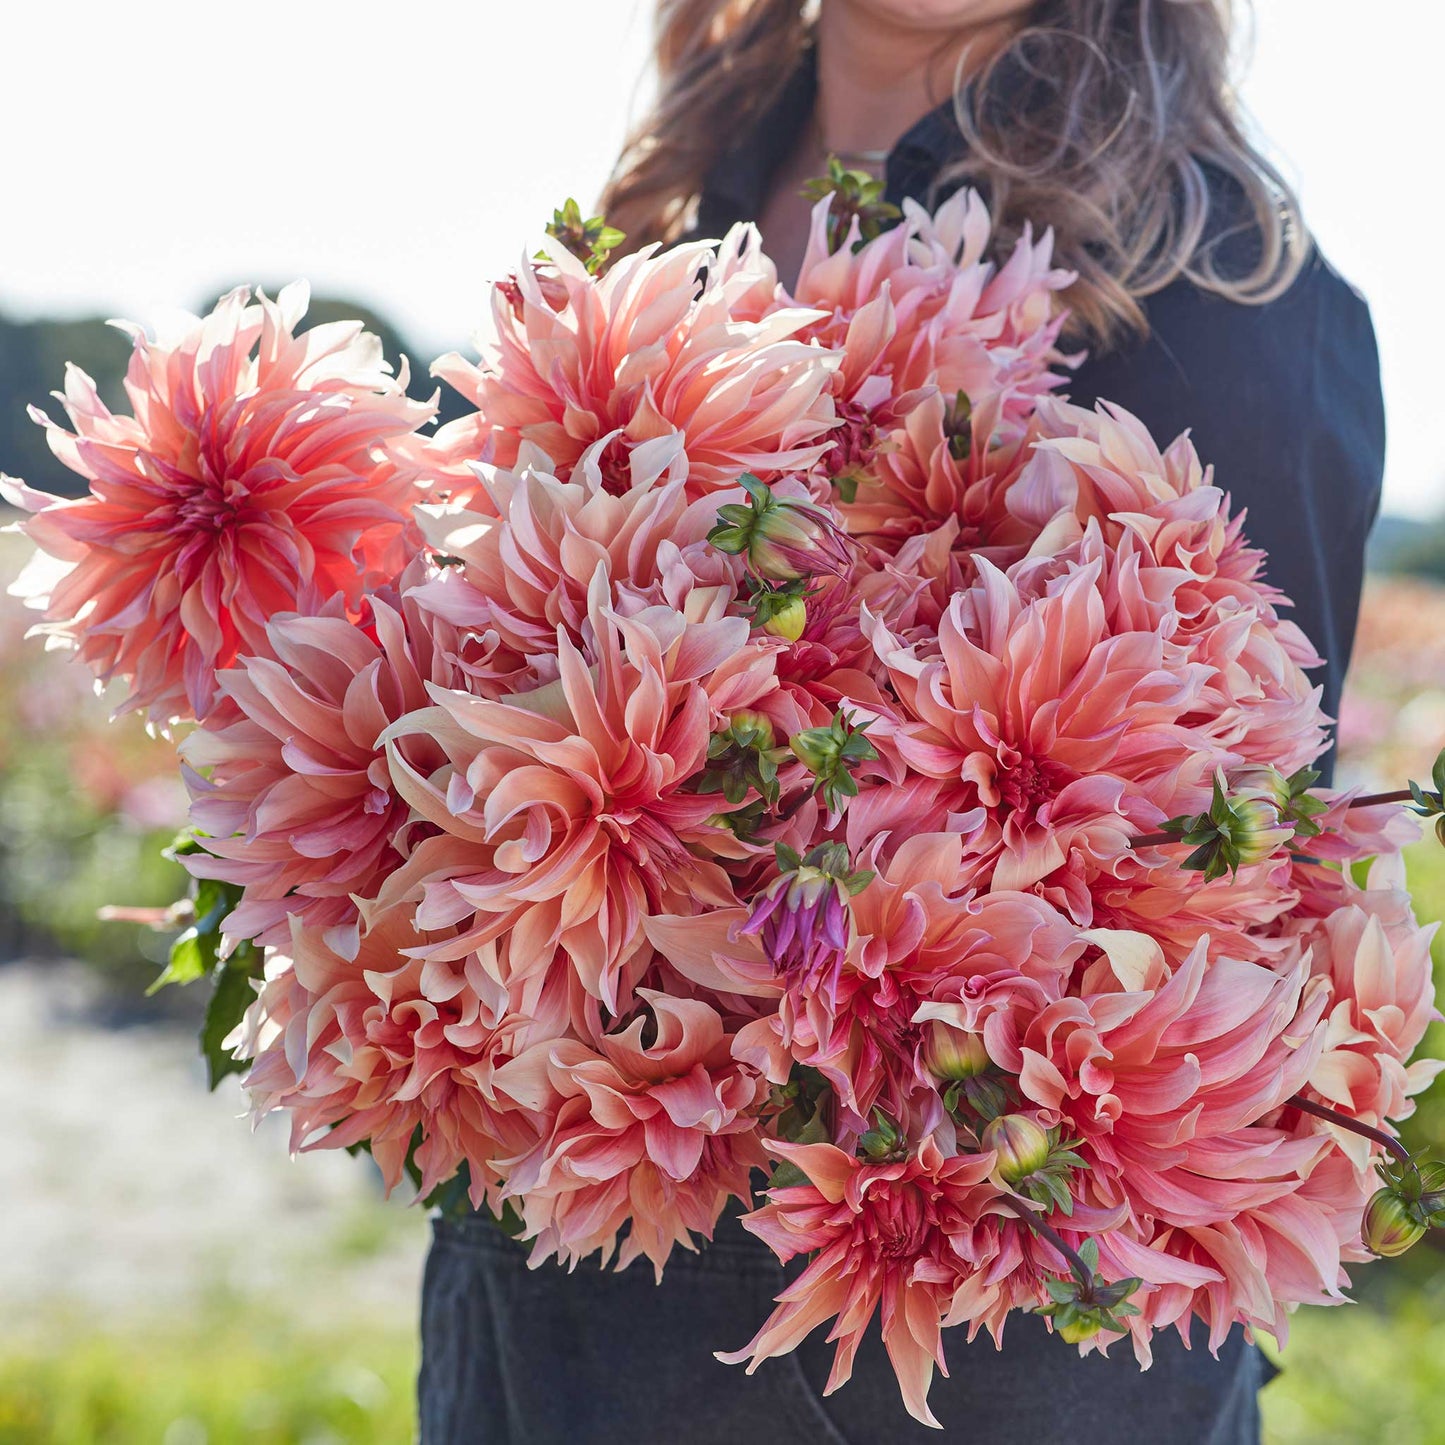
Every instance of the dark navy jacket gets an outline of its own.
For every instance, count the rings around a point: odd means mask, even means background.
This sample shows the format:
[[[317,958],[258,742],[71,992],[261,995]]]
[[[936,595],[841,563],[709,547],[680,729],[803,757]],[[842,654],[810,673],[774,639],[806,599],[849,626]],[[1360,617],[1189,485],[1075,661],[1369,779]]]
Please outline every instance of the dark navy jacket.
[[[1106,354],[1088,356],[1064,391],[1085,407],[1104,398],[1139,416],[1162,446],[1186,429],[1236,509],[1247,509],[1246,535],[1270,555],[1266,576],[1294,602],[1293,617],[1326,662],[1315,674],[1327,713],[1335,717],[1356,626],[1366,538],[1380,505],[1385,435],[1378,357],[1368,307],[1316,251],[1291,289],[1275,302],[1255,307],[1234,303],[1180,279],[1144,301],[1150,332]],[[756,133],[712,168],[700,204],[695,233],[713,237],[761,212],[774,173],[807,125],[816,86],[810,65],[796,74]],[[939,172],[965,151],[950,103],[927,115],[896,144],[886,166],[887,200],[932,202]],[[1248,235],[1224,246],[1222,260],[1248,263]],[[1220,195],[1221,228],[1234,228],[1227,195]]]

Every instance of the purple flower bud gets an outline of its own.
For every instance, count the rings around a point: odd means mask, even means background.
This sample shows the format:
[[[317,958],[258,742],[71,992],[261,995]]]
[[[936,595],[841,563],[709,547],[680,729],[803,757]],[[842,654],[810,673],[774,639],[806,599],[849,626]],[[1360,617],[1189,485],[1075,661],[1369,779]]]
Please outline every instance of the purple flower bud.
[[[809,503],[785,498],[773,498],[753,522],[747,553],[750,566],[758,576],[773,582],[792,582],[825,574],[844,575],[853,563],[848,539],[836,522],[819,508]]]
[[[849,941],[850,927],[844,880],[825,868],[801,863],[779,876],[754,902],[749,919],[740,932],[759,937],[764,953],[777,972],[799,987],[835,987]]]

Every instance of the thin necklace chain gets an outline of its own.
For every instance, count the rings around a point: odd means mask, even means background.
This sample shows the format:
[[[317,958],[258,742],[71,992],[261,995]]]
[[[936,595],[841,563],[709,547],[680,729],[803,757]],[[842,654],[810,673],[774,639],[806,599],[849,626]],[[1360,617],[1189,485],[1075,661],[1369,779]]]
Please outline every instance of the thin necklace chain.
[[[849,165],[859,165],[867,167],[875,167],[885,165],[891,153],[891,148],[876,150],[851,150],[830,146],[826,143],[816,111],[811,118],[812,133],[817,148],[822,157],[835,156],[839,161]]]

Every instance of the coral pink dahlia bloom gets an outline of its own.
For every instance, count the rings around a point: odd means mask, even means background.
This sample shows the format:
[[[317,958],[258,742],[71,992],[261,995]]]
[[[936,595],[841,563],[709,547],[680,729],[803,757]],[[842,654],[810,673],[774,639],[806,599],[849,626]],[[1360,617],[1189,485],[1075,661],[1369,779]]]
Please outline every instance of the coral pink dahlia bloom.
[[[250,658],[218,675],[222,691],[233,706],[226,722],[193,731],[180,747],[192,796],[190,823],[204,837],[206,851],[184,859],[194,876],[222,879],[245,888],[241,902],[223,923],[227,936],[284,948],[289,938],[288,914],[297,914],[313,927],[349,926],[357,918],[353,895],[371,897],[402,860],[410,809],[392,785],[382,734],[391,723],[429,702],[426,683],[448,684],[454,671],[424,615],[408,600],[394,607],[376,595],[368,600],[366,625],[339,616],[278,618],[267,630],[271,656]],[[421,736],[407,741],[411,766],[429,768],[441,762],[439,750]]]
[[[571,1264],[599,1250],[605,1262],[615,1249],[618,1230],[630,1219],[630,1228],[618,1251],[618,1269],[645,1254],[659,1276],[674,1245],[694,1250],[693,1232],[709,1238],[728,1197],[751,1200],[749,1173],[766,1162],[752,1111],[767,1089],[757,1073],[732,1059],[731,1042],[716,1011],[706,1003],[643,990],[638,995],[646,1008],[624,1030],[598,1038],[594,1047],[572,1038],[538,1045],[499,1071],[498,1086],[530,1107],[556,1110],[552,1130],[525,1156],[505,1163],[505,1196],[515,1202],[534,1242],[534,1262],[554,1255]]]
[[[857,1347],[875,1314],[881,1312],[882,1337],[910,1415],[928,1425],[939,1426],[926,1402],[935,1364],[947,1375],[940,1335],[956,1296],[980,1265],[967,1243],[977,1219],[999,1192],[988,1178],[995,1158],[991,1153],[945,1158],[933,1140],[927,1138],[907,1161],[873,1166],[830,1144],[772,1144],[768,1146],[805,1173],[807,1184],[772,1190],[767,1204],[743,1220],[745,1226],[769,1245],[783,1262],[803,1253],[814,1256],[805,1271],[778,1296],[778,1306],[754,1339],[742,1349],[718,1358],[754,1369],[764,1360],[790,1352],[821,1323],[837,1318],[830,1338],[839,1341],[826,1391],[830,1393],[848,1381]]]
[[[617,1012],[628,962],[648,950],[640,928],[642,917],[734,904],[731,883],[708,852],[732,835],[712,822],[722,799],[688,790],[687,784],[704,766],[715,717],[734,707],[746,707],[774,686],[770,654],[751,647],[747,619],[732,617],[696,623],[661,605],[622,617],[611,609],[604,573],[598,569],[589,612],[593,643],[585,655],[558,629],[557,681],[496,700],[433,687],[434,705],[404,717],[387,732],[396,786],[438,833],[420,844],[386,886],[387,899],[416,898],[422,928],[463,926],[460,938],[445,948],[465,950],[512,932],[516,952],[542,959],[560,945],[569,953],[589,993]],[[405,744],[420,733],[440,746],[447,762],[428,775],[406,762]]]
[[[400,1184],[415,1132],[422,1131],[415,1157],[424,1195],[468,1164],[474,1203],[480,1205],[497,1178],[493,1162],[531,1146],[547,1118],[530,1115],[494,1085],[498,1068],[543,1036],[548,1022],[515,1016],[474,956],[447,964],[413,957],[421,941],[407,908],[369,912],[344,949],[293,918],[289,955],[273,954],[261,993],[247,1016],[238,1053],[254,1060],[244,1082],[257,1115],[282,1107],[291,1113],[293,1148],[341,1148],[367,1140],[389,1189]]]
[[[828,385],[838,359],[799,337],[819,313],[803,308],[781,308],[752,320],[735,313],[739,296],[776,285],[753,228],[737,227],[720,245],[698,241],[660,252],[653,247],[619,260],[598,280],[557,243],[546,243],[548,264],[542,271],[528,262],[511,285],[495,289],[493,307],[496,341],[479,368],[454,355],[442,358],[432,370],[479,406],[479,412],[441,429],[432,448],[442,471],[457,473],[468,459],[512,466],[524,441],[540,448],[565,478],[589,444],[616,432],[603,460],[609,489],[622,492],[635,484],[629,457],[635,449],[670,433],[684,436],[689,490],[694,495],[732,484],[746,470],[766,479],[811,465],[825,449],[835,413]]]
[[[68,643],[101,680],[123,679],[131,689],[121,709],[145,709],[156,723],[206,716],[217,699],[216,673],[243,652],[265,654],[267,624],[278,612],[317,612],[334,595],[353,607],[368,588],[398,571],[405,558],[398,545],[417,494],[414,474],[386,451],[433,415],[433,407],[406,398],[406,375],[392,376],[377,339],[355,323],[334,323],[295,334],[309,298],[300,283],[251,305],[247,289],[232,291],[208,316],[152,341],[132,327],[134,350],[125,385],[135,415],[114,415],[101,401],[90,378],[72,366],[61,399],[76,431],[67,432],[37,412],[58,458],[90,483],[89,496],[67,501],[7,482],[6,499],[36,513],[22,529],[67,570],[40,601],[47,617],[39,629]]]

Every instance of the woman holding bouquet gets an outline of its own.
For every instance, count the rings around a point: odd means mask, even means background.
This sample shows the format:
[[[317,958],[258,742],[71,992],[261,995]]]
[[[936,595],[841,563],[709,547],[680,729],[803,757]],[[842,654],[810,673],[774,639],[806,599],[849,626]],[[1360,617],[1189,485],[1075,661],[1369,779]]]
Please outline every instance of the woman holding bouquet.
[[[934,204],[963,184],[982,191],[1005,246],[1031,221],[1054,228],[1056,260],[1078,275],[1067,293],[1069,350],[1088,352],[1065,388],[1082,405],[1103,397],[1135,413],[1161,442],[1186,429],[1270,557],[1269,579],[1294,602],[1293,616],[1325,662],[1315,675],[1334,714],[1356,622],[1366,536],[1379,504],[1384,426],[1373,335],[1366,306],[1313,249],[1290,191],[1244,137],[1227,85],[1228,0],[892,0],[660,0],[658,20],[659,99],[620,160],[604,208],[633,244],[721,234],[735,221],[756,218],[786,286],[803,260],[810,210],[799,189],[833,157],[884,182],[886,201]],[[820,1332],[750,1377],[715,1364],[712,1350],[744,1341],[788,1281],[771,1253],[727,1216],[701,1255],[674,1254],[660,1287],[648,1270],[526,1269],[526,1251],[481,1217],[439,1225],[426,1276],[420,1404],[426,1445],[543,1442],[895,1441],[936,1438],[901,1413],[894,1376],[875,1333],[859,1352],[850,1385],[823,1399],[831,1349]],[[1069,1440],[1083,1434],[1229,1445],[1258,1439],[1257,1391],[1269,1368],[1237,1328],[1215,1358],[1198,1328],[1189,1347],[1161,1333],[1147,1373],[1124,1350],[1082,1358],[1031,1315],[1010,1322],[1004,1347],[948,1336],[949,1379],[935,1384],[931,1404],[948,1430],[996,1442]]]

